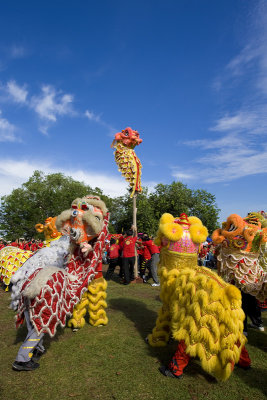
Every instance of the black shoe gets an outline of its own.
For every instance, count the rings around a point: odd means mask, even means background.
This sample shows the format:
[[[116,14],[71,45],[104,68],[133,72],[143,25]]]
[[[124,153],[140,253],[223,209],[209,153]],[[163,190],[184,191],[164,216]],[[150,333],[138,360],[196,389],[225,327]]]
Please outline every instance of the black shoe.
[[[33,354],[31,358],[32,361],[36,363],[40,358],[40,357],[46,353],[46,352],[45,348],[42,352],[40,349],[34,349]]]
[[[182,375],[177,376],[172,373],[167,367],[163,366],[162,365],[159,369],[160,372],[165,376],[173,378],[181,379],[182,377]]]
[[[31,360],[30,360],[26,362],[21,362],[15,361],[12,365],[13,370],[18,371],[31,371],[37,369],[39,366],[39,364],[35,362],[31,359]]]
[[[247,366],[243,366],[238,363],[237,362],[236,366],[241,369],[245,370],[249,370],[252,369],[251,365]]]
[[[129,285],[131,283],[129,282],[124,282],[123,284],[125,285]]]

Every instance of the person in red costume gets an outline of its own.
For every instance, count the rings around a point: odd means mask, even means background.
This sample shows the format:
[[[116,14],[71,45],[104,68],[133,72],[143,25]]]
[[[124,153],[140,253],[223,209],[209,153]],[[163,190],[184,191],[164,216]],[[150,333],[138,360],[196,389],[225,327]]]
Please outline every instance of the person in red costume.
[[[159,262],[159,255],[160,251],[158,246],[154,243],[152,239],[150,239],[146,233],[142,236],[145,237],[143,244],[148,250],[151,256],[150,267],[150,273],[154,282],[150,285],[153,286],[160,286],[159,279],[157,273],[157,266]]]
[[[166,366],[160,366],[159,370],[162,374],[168,377],[177,378],[179,379],[182,378],[184,369],[188,364],[191,358],[186,352],[186,345],[183,339],[178,344],[177,349],[169,363],[167,368]],[[251,369],[251,360],[245,346],[243,346],[238,364],[237,366],[244,369]],[[234,364],[232,364],[232,369],[234,369]]]
[[[116,243],[116,239],[115,238],[111,238],[110,241],[110,246],[107,251],[107,255],[109,260],[109,265],[105,278],[107,281],[111,279],[112,275],[113,274],[115,269],[118,264],[119,254],[120,246]]]
[[[1,238],[0,240],[0,250],[6,246],[4,244]]]
[[[24,239],[25,238],[20,238],[19,240],[18,247],[23,250],[24,250],[24,244],[25,246]]]
[[[32,239],[30,248],[32,252],[35,252],[38,248],[38,246],[35,240],[33,239]]]
[[[20,246],[18,244],[18,239],[15,239],[14,241],[10,243],[10,246],[16,247]]]
[[[140,275],[143,280],[144,283],[146,283],[149,278],[149,274],[147,277],[146,274],[146,269],[148,269],[150,275],[150,268],[151,258],[151,254],[149,249],[147,245],[146,247],[146,241],[150,240],[147,234],[143,234],[142,239],[141,250],[142,248],[142,258],[140,270]]]
[[[135,229],[131,229],[127,231],[122,243],[122,269],[124,277],[124,285],[126,285],[130,284],[130,281],[134,279],[134,273],[135,255],[135,251],[137,238]]]

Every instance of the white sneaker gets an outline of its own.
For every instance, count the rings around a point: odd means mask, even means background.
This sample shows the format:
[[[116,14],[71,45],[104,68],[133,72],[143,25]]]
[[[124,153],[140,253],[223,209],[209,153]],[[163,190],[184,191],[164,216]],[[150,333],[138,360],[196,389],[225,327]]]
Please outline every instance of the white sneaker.
[[[260,331],[264,331],[265,329],[263,325],[256,325],[252,323],[248,325],[250,326],[249,327],[256,329]]]
[[[161,285],[158,283],[154,283],[150,285],[153,287],[159,287]]]

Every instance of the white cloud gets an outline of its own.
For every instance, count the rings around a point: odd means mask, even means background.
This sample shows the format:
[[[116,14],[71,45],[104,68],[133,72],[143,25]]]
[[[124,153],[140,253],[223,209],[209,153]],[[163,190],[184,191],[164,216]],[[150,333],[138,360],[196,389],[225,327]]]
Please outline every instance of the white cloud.
[[[227,112],[215,121],[209,130],[210,132],[206,139],[186,141],[186,145],[197,148],[202,155],[194,160],[190,160],[190,167],[184,171],[179,167],[171,168],[174,177],[185,174],[207,183],[228,182],[243,177],[267,173],[267,108],[266,104],[267,90],[267,2],[258,2],[249,24],[249,28],[246,35],[247,41],[241,49],[227,64],[223,71],[222,76],[216,78],[212,87],[217,91],[224,91],[227,95],[225,99],[224,109],[232,109],[234,104],[240,104],[231,111]],[[231,98],[230,104],[226,103],[228,98]],[[225,98],[220,93],[221,100]],[[184,179],[190,179],[186,175]]]
[[[0,159],[0,197],[6,195],[10,194],[12,190],[20,186],[30,178],[35,170],[41,170],[46,174],[62,172],[66,176],[70,176],[74,179],[85,183],[93,188],[97,187],[103,190],[103,193],[112,197],[120,196],[127,193],[128,184],[121,175],[112,176],[107,173],[99,172],[95,169],[91,171],[75,170],[66,169],[48,164],[47,160],[42,161],[32,161],[24,160],[20,161],[13,159]],[[152,191],[157,182],[143,182],[143,186],[148,187],[148,191]]]
[[[100,116],[97,115],[91,111],[87,110],[85,112],[85,116],[90,120],[98,122],[102,121],[100,119]]]
[[[190,180],[194,179],[194,176],[190,174],[184,172],[180,172],[180,171],[176,169],[179,167],[173,167],[174,172],[173,170],[172,176],[176,178],[174,179],[183,180]]]
[[[119,131],[115,129],[110,125],[104,121],[102,119],[100,115],[98,115],[91,111],[87,110],[86,110],[84,114],[84,116],[90,120],[91,121],[93,121],[101,125],[106,128],[109,132],[109,136],[114,136],[115,133]]]
[[[58,92],[50,85],[44,85],[42,88],[42,94],[39,96],[33,96],[31,100],[31,105],[40,118],[49,121],[56,122],[58,116],[60,116],[73,113],[72,106],[71,107],[73,100],[73,96],[69,94],[62,94]]]
[[[12,45],[9,50],[9,54],[11,58],[16,59],[25,57],[27,53],[27,49],[26,51],[25,47],[18,45]]]
[[[12,124],[6,119],[1,117],[1,109],[0,112],[0,142],[13,142],[17,140],[14,133],[15,131],[15,126]]]
[[[210,128],[210,130],[215,131],[223,132],[225,131],[250,129],[254,128],[256,120],[257,120],[257,115],[256,115],[252,113],[241,112],[241,111],[236,114],[232,116],[227,115],[223,117],[218,120],[217,121],[214,127]]]
[[[245,73],[245,69],[249,67],[253,61],[257,59],[262,56],[262,52],[263,50],[261,45],[257,44],[252,44],[252,43],[247,45],[241,50],[239,54],[234,57],[226,66],[226,69],[230,70],[232,74],[236,75],[240,75],[244,73]]]
[[[13,189],[22,185],[22,183],[26,182],[35,170],[40,170],[47,174],[50,173],[62,172],[65,176],[71,176],[74,180],[82,181],[86,184],[90,185],[92,188],[97,187],[101,188],[105,194],[112,196],[117,196],[124,195],[127,191],[127,184],[121,176],[113,177],[109,175],[95,170],[91,171],[75,170],[67,170],[50,165],[45,161],[31,162],[27,160],[19,161],[11,159],[0,159],[0,197],[10,193]]]
[[[22,103],[22,104],[26,103],[26,101],[28,93],[26,89],[25,90],[25,86],[21,87],[14,81],[13,80],[8,82],[6,87],[7,93],[11,96],[12,100],[18,103]]]

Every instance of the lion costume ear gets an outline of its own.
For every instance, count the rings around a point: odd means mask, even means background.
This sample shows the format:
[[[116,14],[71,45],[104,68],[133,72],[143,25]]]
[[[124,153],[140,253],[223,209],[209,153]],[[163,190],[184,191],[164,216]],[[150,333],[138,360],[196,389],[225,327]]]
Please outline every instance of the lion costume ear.
[[[182,238],[183,232],[183,228],[179,224],[171,222],[163,224],[160,224],[160,230],[163,235],[168,239],[171,241],[177,241]]]
[[[189,216],[188,218],[188,222],[189,220],[190,225],[195,224],[203,225],[201,220],[197,217],[193,216]]]
[[[225,238],[221,233],[221,229],[216,229],[212,234],[212,239],[213,243],[217,245],[218,244],[222,243]]]
[[[199,244],[205,242],[205,239],[206,241],[208,235],[208,231],[206,227],[201,224],[197,223],[196,224],[192,224],[189,229],[190,234],[193,242]]]
[[[170,223],[174,221],[174,217],[169,213],[164,213],[161,217],[159,222],[161,226],[162,223],[163,224]]]
[[[44,230],[44,225],[39,223],[40,224],[36,224],[35,227],[36,231],[40,233],[42,233]]]

